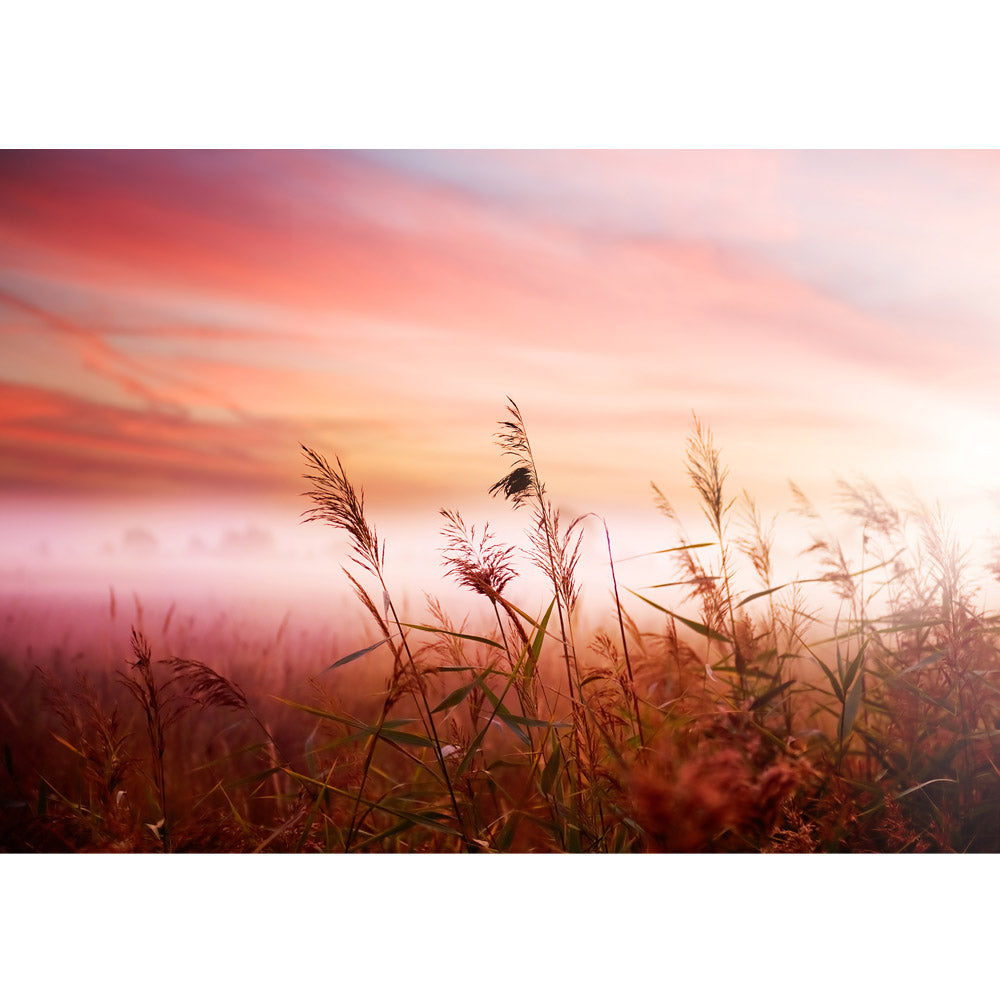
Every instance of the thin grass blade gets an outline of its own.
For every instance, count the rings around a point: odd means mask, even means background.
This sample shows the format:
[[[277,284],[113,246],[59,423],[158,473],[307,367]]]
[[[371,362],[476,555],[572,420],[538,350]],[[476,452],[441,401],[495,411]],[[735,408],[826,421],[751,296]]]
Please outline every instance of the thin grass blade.
[[[383,639],[370,646],[347,655],[325,668],[322,672],[328,671],[344,665],[360,658],[376,649],[388,641],[388,639]]]
[[[717,632],[702,624],[686,618],[667,609],[646,597],[630,589],[626,588],[632,594],[651,606],[680,622],[699,634],[714,641],[731,644],[732,640],[728,637]]]
[[[505,647],[493,640],[480,636],[455,632],[442,628],[434,626],[409,623],[401,623],[403,628],[409,628],[449,636],[460,639],[477,642],[486,645],[502,650]]]

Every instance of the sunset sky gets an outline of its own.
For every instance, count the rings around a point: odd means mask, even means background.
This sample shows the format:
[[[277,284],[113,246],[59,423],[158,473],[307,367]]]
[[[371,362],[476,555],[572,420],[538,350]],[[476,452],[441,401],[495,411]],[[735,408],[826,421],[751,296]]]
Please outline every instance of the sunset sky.
[[[402,550],[406,523],[433,531],[438,507],[460,507],[467,520],[510,520],[485,490],[508,469],[491,438],[509,395],[522,409],[547,488],[567,513],[605,513],[625,554],[661,546],[629,533],[656,521],[649,483],[654,479],[687,518],[695,500],[683,477],[683,452],[693,410],[715,432],[736,491],[746,487],[769,514],[788,510],[790,477],[823,506],[840,476],[866,475],[894,496],[909,486],[930,503],[939,498],[970,542],[993,527],[1000,484],[1000,334],[1000,156],[982,152],[210,152],[3,152],[0,164],[0,538],[6,561],[28,576],[47,561],[92,561],[130,552],[149,563],[168,552],[301,552],[336,541],[316,525],[302,526],[300,441],[342,460],[351,478],[364,487],[372,521],[396,525]]]

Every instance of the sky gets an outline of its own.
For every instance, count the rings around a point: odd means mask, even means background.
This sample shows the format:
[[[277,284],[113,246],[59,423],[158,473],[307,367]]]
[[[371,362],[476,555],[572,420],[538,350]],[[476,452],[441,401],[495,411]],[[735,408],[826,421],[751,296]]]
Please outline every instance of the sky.
[[[164,579],[161,563],[210,556],[246,577],[270,559],[296,561],[295,576],[316,553],[335,559],[345,548],[328,527],[302,524],[302,443],[340,458],[404,570],[436,587],[439,507],[517,530],[520,522],[486,491],[508,468],[492,438],[510,396],[521,408],[547,490],[568,515],[594,511],[609,518],[620,556],[663,547],[649,481],[658,483],[696,533],[695,498],[683,475],[684,444],[696,413],[721,447],[733,496],[747,488],[765,512],[788,516],[791,478],[822,507],[833,498],[838,477],[867,476],[893,497],[906,490],[943,506],[970,543],[992,530],[998,494],[1000,320],[1000,159],[996,153],[939,151],[0,151],[0,541],[17,586],[81,578],[113,583],[123,558],[137,575]]]

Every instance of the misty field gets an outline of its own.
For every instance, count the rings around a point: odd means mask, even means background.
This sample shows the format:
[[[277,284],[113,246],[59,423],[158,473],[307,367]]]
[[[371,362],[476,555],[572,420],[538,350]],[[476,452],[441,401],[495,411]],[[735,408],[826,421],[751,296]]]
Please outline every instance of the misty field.
[[[842,483],[839,516],[852,520],[861,543],[851,548],[827,530],[806,496],[794,489],[797,511],[812,532],[795,578],[775,577],[773,525],[746,494],[731,493],[720,452],[707,428],[694,421],[684,463],[705,519],[688,536],[667,497],[654,487],[654,500],[678,540],[649,554],[671,558],[674,576],[641,592],[619,587],[613,536],[599,516],[567,519],[546,491],[521,413],[512,402],[497,436],[506,470],[489,490],[524,517],[525,536],[507,540],[442,509],[440,546],[445,573],[478,603],[479,614],[458,616],[431,598],[423,616],[399,613],[383,542],[341,462],[304,447],[309,520],[324,522],[348,543],[342,587],[357,600],[356,645],[317,675],[323,645],[284,628],[253,636],[223,620],[194,628],[171,608],[161,617],[110,596],[93,615],[114,638],[61,645],[59,608],[8,611],[0,654],[1,848],[13,852],[990,852],[1000,850],[1000,617],[979,607],[978,589],[944,514],[922,507],[900,512],[870,482]],[[606,550],[607,605],[603,623],[580,625],[578,564],[583,533],[596,533]],[[521,607],[509,597],[520,574],[542,575],[549,593],[537,606]]]

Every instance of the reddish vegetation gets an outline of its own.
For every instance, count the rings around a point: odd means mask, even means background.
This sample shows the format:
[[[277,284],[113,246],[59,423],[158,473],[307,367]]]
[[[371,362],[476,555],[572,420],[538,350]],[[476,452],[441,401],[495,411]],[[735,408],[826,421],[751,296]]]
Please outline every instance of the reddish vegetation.
[[[725,473],[710,434],[696,424],[688,445],[687,468],[708,520],[707,540],[674,546],[679,575],[658,597],[619,593],[607,536],[613,597],[607,625],[578,635],[576,563],[584,522],[564,523],[542,487],[520,412],[512,403],[499,438],[512,469],[492,489],[529,515],[528,555],[551,585],[547,608],[521,609],[508,596],[518,572],[515,548],[444,510],[445,569],[485,610],[481,626],[458,625],[432,600],[425,622],[401,622],[385,576],[382,544],[342,466],[306,448],[312,517],[348,534],[352,559],[346,579],[375,634],[316,677],[311,674],[327,646],[277,632],[256,638],[226,622],[198,631],[166,614],[158,628],[129,629],[111,602],[104,628],[71,639],[55,629],[58,617],[7,617],[2,658],[2,845],[10,851],[995,851],[1000,849],[1000,653],[995,616],[976,610],[961,555],[939,516],[915,510],[909,523],[869,484],[843,487],[843,507],[863,530],[858,568],[834,536],[816,534],[808,556],[820,563],[794,584],[771,580],[771,532],[747,497],[739,509],[724,500]],[[831,590],[839,609],[826,630],[805,605],[805,583]],[[628,611],[652,606],[659,616],[654,628],[640,627]],[[740,561],[758,582],[741,591],[735,568]],[[797,493],[801,512],[817,523],[808,501]],[[662,513],[674,519],[672,506],[658,493]]]

